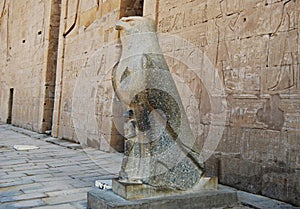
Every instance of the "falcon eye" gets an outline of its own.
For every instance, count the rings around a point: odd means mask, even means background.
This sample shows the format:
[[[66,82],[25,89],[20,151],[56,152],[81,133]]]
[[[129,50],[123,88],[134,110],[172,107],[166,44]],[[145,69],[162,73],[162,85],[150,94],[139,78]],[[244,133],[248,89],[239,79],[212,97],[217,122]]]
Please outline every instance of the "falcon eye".
[[[131,19],[127,19],[123,22],[130,22],[134,20]]]

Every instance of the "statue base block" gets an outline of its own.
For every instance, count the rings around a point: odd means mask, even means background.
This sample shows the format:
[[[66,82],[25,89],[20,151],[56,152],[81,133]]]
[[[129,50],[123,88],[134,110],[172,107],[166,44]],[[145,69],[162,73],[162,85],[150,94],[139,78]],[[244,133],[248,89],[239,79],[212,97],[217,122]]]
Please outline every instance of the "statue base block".
[[[168,191],[161,191],[161,195],[151,196],[152,192],[149,192],[150,196],[148,197],[144,196],[146,195],[146,190],[150,191],[152,190],[139,184],[145,191],[142,191],[144,197],[140,199],[129,200],[122,197],[118,195],[111,190],[102,190],[95,188],[88,192],[88,209],[134,209],[138,208],[147,209],[153,208],[158,209],[172,208],[189,209],[204,209],[222,207],[230,207],[238,205],[237,193],[233,191],[221,188],[217,190],[208,190],[196,191],[181,193],[168,193]],[[123,189],[130,188],[127,184]],[[124,186],[121,182],[118,186]],[[139,186],[135,184],[134,186]]]
[[[218,186],[218,179],[215,177],[212,178],[208,177],[202,177],[197,185],[192,189],[187,191],[183,191],[167,189],[160,189],[144,184],[120,182],[118,179],[113,179],[112,182],[112,191],[118,195],[128,200],[140,199],[145,198],[154,197],[158,197],[173,195],[178,195],[182,194],[198,192],[204,190],[217,190]]]

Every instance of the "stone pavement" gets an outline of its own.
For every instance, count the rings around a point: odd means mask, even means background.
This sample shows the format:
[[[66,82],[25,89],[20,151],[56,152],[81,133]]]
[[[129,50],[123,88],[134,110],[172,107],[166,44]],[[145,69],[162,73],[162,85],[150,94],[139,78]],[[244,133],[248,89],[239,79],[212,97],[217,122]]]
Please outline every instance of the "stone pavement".
[[[46,135],[37,134],[33,132],[7,125],[0,125],[0,198],[1,208],[23,208],[27,207],[48,208],[61,208],[65,209],[72,208],[86,208],[86,201],[87,191],[91,189],[95,180],[101,178],[103,179],[115,177],[118,172],[122,155],[118,154],[106,153],[93,149],[82,149],[76,144],[65,141],[54,139]],[[13,145],[20,145],[34,145],[40,147],[40,149],[27,151],[17,151],[13,149]],[[60,143],[60,146],[52,143]]]
[[[83,149],[77,144],[62,140],[56,139],[51,137],[8,125],[0,124],[0,208],[24,208],[47,209],[61,209],[86,208],[86,201],[87,191],[91,189],[96,179],[110,179],[116,176],[120,168],[122,155],[117,153],[106,153],[91,148]],[[284,203],[260,196],[238,191],[239,200],[244,204],[234,209],[259,208],[263,209],[268,208],[297,208]],[[31,145],[38,146],[40,149],[25,151],[17,151],[13,149],[13,145]]]

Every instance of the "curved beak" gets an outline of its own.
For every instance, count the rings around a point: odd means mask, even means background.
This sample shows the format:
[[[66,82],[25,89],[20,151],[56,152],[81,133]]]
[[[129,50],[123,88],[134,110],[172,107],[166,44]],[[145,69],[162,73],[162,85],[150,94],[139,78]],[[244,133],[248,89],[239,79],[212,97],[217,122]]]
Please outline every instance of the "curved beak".
[[[117,30],[121,30],[125,27],[122,26],[124,26],[124,22],[120,20],[118,20],[115,25],[115,29]]]

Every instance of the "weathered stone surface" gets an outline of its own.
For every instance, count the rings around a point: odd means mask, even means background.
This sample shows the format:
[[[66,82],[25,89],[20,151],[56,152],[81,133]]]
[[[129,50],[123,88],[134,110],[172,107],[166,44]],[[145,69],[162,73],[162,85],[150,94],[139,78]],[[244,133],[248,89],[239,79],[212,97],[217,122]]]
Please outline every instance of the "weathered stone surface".
[[[10,117],[12,124],[39,132],[44,132],[51,129],[54,100],[55,79],[58,44],[58,34],[60,15],[59,0],[33,2],[28,0],[16,3],[15,1],[7,0],[0,3],[0,48],[1,52],[0,59],[1,76],[0,81],[0,85],[1,103],[5,104],[0,109],[0,120],[5,121]],[[14,100],[9,108],[9,102],[10,97]]]
[[[127,209],[136,208],[146,208],[144,209],[153,208],[164,209],[168,208],[193,209],[204,209],[211,208],[235,206],[238,204],[237,200],[237,196],[236,192],[226,190],[210,191],[181,195],[173,195],[165,197],[149,198],[138,200],[134,200],[128,201],[115,194],[110,190],[106,190],[92,189],[88,194],[88,209],[113,208],[129,208]]]
[[[224,183],[229,183],[230,175],[240,168],[221,166],[223,157],[241,160],[237,165],[255,165],[256,169],[275,166],[286,170],[286,181],[277,182],[268,177],[263,180],[261,175],[247,183],[245,177],[248,169],[243,169],[234,177],[240,181],[243,188],[252,191],[252,184],[258,193],[265,190],[268,195],[300,205],[297,195],[299,194],[299,180],[299,141],[300,131],[299,98],[300,87],[299,16],[300,1],[250,0],[234,0],[212,1],[202,0],[158,1],[144,0],[143,14],[155,19],[159,32],[178,36],[186,40],[181,43],[175,40],[167,45],[162,44],[163,51],[168,55],[166,59],[177,86],[184,107],[194,132],[198,134],[196,145],[197,150],[201,150],[211,129],[210,118],[215,102],[210,99],[209,86],[214,86],[215,78],[206,74],[199,76],[194,72],[198,69],[206,69],[205,61],[190,68],[182,61],[195,57],[190,63],[203,59],[193,53],[191,43],[202,51],[211,62],[214,73],[218,74],[226,92],[227,106],[226,128],[215,154],[207,162],[207,171],[224,179]],[[1,122],[6,122],[9,114],[9,100],[10,88],[14,88],[14,104],[12,110],[12,123],[29,129],[42,130],[43,123],[49,125],[49,113],[51,109],[48,105],[53,97],[53,81],[47,80],[53,77],[56,70],[54,117],[52,135],[76,141],[84,138],[84,145],[91,145],[103,150],[110,151],[122,150],[123,139],[118,132],[113,114],[113,91],[111,86],[110,63],[119,59],[117,50],[108,50],[96,59],[91,59],[95,51],[118,37],[114,29],[115,20],[127,15],[123,12],[128,9],[129,2],[116,0],[104,1],[36,1],[28,0],[20,1],[6,0],[0,2],[0,116]],[[91,80],[82,79],[81,73],[86,70],[85,64],[88,58],[95,73],[88,76],[93,78],[98,74],[104,78],[94,81],[102,84],[91,89]],[[268,185],[284,185],[288,192],[274,194]],[[54,65],[55,50],[52,44],[59,36],[58,65]],[[279,96],[277,111],[267,109],[275,95]],[[274,128],[273,112],[283,120]],[[77,119],[83,124],[75,127],[73,111],[77,113]],[[79,101],[79,108],[71,108],[74,100]],[[137,1],[131,3],[140,11],[141,7],[135,5]],[[92,119],[96,113],[96,128]],[[79,89],[75,85],[83,81]],[[278,175],[282,175],[281,171],[275,170]],[[186,57],[178,61],[177,57]],[[121,13],[121,5],[125,5]],[[261,111],[263,117],[258,116]]]
[[[82,149],[70,149],[66,148],[66,140],[62,146],[54,144],[35,138],[34,135],[28,136],[29,132],[23,129],[4,125],[0,125],[0,160],[1,169],[0,176],[0,208],[33,208],[38,207],[53,208],[86,208],[86,194],[91,188],[95,179],[102,178],[115,178],[118,171],[121,160],[121,156],[117,153],[108,153],[102,152],[91,147],[89,152],[97,157],[97,164],[95,163],[96,158],[91,159]],[[22,151],[17,151],[12,148],[14,144],[21,144],[25,142],[40,147],[38,150]],[[1,148],[4,145],[11,148],[6,150]],[[75,143],[68,142],[70,145]]]
[[[183,1],[172,3],[165,1],[159,1],[159,11],[165,11],[155,15],[158,9],[153,6],[145,7],[145,14],[156,18],[158,25],[158,31],[176,34],[195,44],[206,54],[215,66],[216,72],[220,75],[226,91],[228,108],[226,129],[215,153],[206,163],[208,173],[219,176],[220,182],[236,186],[250,191],[259,193],[263,191],[269,195],[286,201],[288,199],[295,204],[299,205],[299,200],[292,193],[300,190],[298,185],[290,182],[295,182],[299,177],[299,159],[294,149],[299,147],[299,93],[299,36],[294,35],[299,29],[296,22],[299,22],[299,2],[253,1],[202,1]],[[185,75],[187,70],[183,68],[179,70],[175,59],[167,59],[171,72],[180,72]],[[264,168],[273,166],[278,168],[263,177],[265,172]],[[274,191],[277,187],[283,189],[286,193]],[[198,119],[205,127],[210,126]],[[287,170],[283,173],[279,168]],[[179,49],[183,54],[185,49]],[[191,85],[187,81],[185,85]]]
[[[112,191],[116,194],[128,200],[140,199],[154,197],[160,197],[174,195],[178,195],[190,193],[193,193],[209,191],[216,191],[218,188],[218,178],[203,177],[199,180],[198,184],[191,189],[186,191],[170,189],[161,187],[159,188],[148,185],[147,184],[126,182],[121,182],[117,179],[113,179],[112,182]]]
[[[110,179],[117,178],[118,166],[121,162],[121,156],[117,153],[110,153],[102,152],[93,148],[89,148],[88,151],[95,160],[91,160],[82,149],[65,149],[65,141],[63,146],[51,144],[33,137],[35,135],[28,136],[28,131],[8,125],[0,125],[0,143],[4,144],[11,149],[4,149],[0,145],[0,162],[1,166],[0,179],[0,199],[5,201],[0,207],[3,208],[27,208],[26,205],[31,208],[48,209],[87,208],[86,202],[86,194],[90,189],[96,179]],[[249,193],[242,192],[241,200],[248,205],[252,205],[261,209],[265,209],[264,204],[270,206],[282,206],[285,208],[294,208],[290,205],[284,204],[266,197],[255,195],[255,198]],[[40,150],[33,150],[29,152],[17,152],[11,147],[24,141],[40,147]],[[46,164],[50,167],[42,166],[45,168],[36,169],[32,169],[31,166],[27,166],[27,170],[17,171],[15,170],[25,162],[29,165],[35,164]],[[3,187],[2,182],[15,182],[15,184],[8,187]],[[23,181],[23,185],[16,181],[23,179],[30,179],[36,182],[31,184],[32,181]],[[43,193],[52,199],[47,198],[48,205],[44,200]],[[238,206],[233,209],[249,209],[248,207]],[[72,171],[68,170],[71,165],[76,165]],[[96,157],[99,167],[94,165]],[[86,186],[80,186],[82,182],[86,182]],[[226,187],[226,189],[236,191],[232,188]],[[59,203],[57,202],[71,201],[67,203]],[[108,170],[116,174],[109,174]],[[82,198],[78,201],[78,194]]]
[[[251,206],[251,208],[267,208],[271,209],[275,208],[282,209],[280,208],[291,209],[295,209],[300,208],[295,206],[289,205],[283,202],[275,200],[271,201],[268,201],[268,198],[252,194],[247,193],[242,191],[238,191],[237,194],[238,194],[238,198],[240,202],[246,205]]]
[[[156,34],[155,23],[152,19],[148,18],[134,16],[120,19],[116,24],[116,29],[120,31],[122,46],[122,54],[119,62],[117,68],[113,71],[112,78],[114,89],[118,98],[127,111],[127,114],[133,112],[130,117],[130,121],[126,121],[125,125],[132,120],[136,121],[134,126],[136,130],[132,130],[132,134],[126,132],[125,135],[128,139],[127,145],[131,139],[133,144],[125,149],[125,155],[129,155],[124,160],[131,170],[143,172],[138,175],[134,175],[133,172],[128,172],[128,177],[122,177],[126,180],[135,179],[143,183],[151,185],[155,187],[162,188],[185,190],[191,189],[196,185],[203,174],[203,163],[200,155],[193,150],[195,139],[190,128],[187,117],[174,81],[171,75],[159,45],[158,39]],[[121,173],[126,172],[125,167]],[[131,163],[138,161],[138,163]]]

